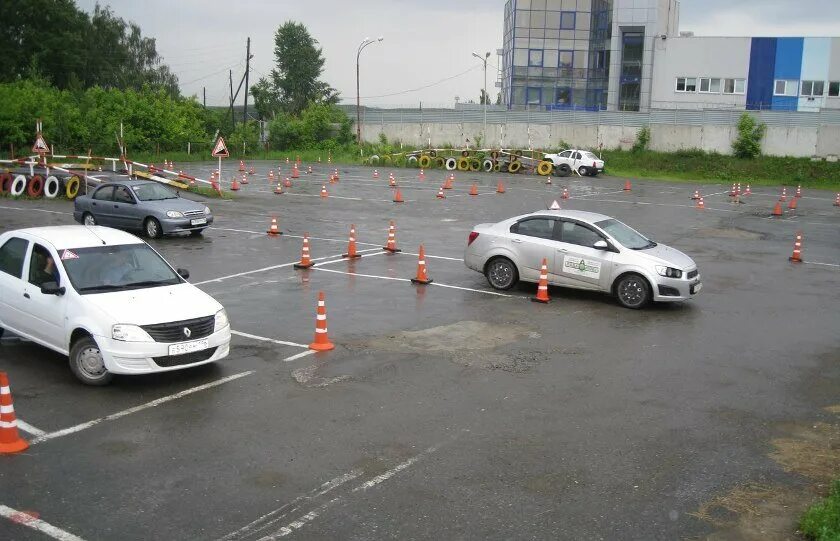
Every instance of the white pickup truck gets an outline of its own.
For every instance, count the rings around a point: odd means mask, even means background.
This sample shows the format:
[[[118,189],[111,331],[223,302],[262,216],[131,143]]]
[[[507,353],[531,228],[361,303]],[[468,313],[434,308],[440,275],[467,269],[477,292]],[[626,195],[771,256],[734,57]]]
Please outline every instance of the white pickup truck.
[[[604,171],[604,161],[591,152],[583,150],[573,149],[569,149],[556,154],[546,154],[544,159],[553,163],[555,172],[563,177],[574,171],[578,173],[582,176],[594,176]]]

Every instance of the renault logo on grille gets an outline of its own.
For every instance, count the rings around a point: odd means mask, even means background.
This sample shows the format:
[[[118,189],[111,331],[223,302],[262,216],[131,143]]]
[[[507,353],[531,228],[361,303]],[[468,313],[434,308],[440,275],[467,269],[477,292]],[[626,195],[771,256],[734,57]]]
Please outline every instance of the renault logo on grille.
[[[190,329],[186,327],[183,330],[184,335],[188,338],[190,337],[192,333]]]

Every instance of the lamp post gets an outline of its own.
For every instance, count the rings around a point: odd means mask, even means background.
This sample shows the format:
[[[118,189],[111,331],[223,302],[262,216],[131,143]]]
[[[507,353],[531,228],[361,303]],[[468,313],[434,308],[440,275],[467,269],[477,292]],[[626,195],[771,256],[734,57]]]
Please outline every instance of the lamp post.
[[[362,50],[371,44],[383,41],[384,37],[380,37],[376,39],[366,38],[360,43],[357,52],[356,71],[357,93],[357,142],[360,148],[362,144],[361,137],[360,112],[360,74],[359,61]]]
[[[484,119],[483,138],[486,145],[487,139],[487,108],[489,99],[489,95],[487,93],[487,62],[491,54],[490,52],[487,52],[485,56],[483,57],[474,51],[471,55],[483,62],[484,74],[484,94],[483,98],[484,104]]]

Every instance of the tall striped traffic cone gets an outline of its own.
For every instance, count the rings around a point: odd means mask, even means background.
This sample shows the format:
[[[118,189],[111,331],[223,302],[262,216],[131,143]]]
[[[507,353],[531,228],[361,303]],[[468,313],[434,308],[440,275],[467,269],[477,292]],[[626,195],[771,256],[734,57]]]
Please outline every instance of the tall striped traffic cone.
[[[395,225],[394,221],[390,221],[387,243],[382,249],[392,253],[402,252],[397,247],[395,235]]]
[[[475,183],[473,183],[470,189],[469,194],[471,196],[479,196],[477,184]]]
[[[292,168],[292,172],[291,177],[293,179],[297,179],[300,177],[299,172],[298,165],[294,164]]]
[[[396,180],[392,172],[389,176],[389,185],[390,187],[394,187],[397,186]]]
[[[783,202],[786,202],[787,200],[787,194],[786,187],[783,187],[781,195],[779,200]]]
[[[245,166],[244,161],[240,160],[239,165],[239,172],[244,172],[245,170]]]
[[[0,372],[0,454],[9,454],[21,452],[28,448],[29,444],[19,436],[8,377],[6,372]]]
[[[793,252],[791,256],[789,257],[789,261],[798,263],[802,261],[801,257],[802,239],[802,231],[796,233],[796,235]]]
[[[545,184],[547,185],[551,185],[552,183],[551,177],[549,176],[547,176]]]
[[[628,180],[630,179],[626,180],[623,189],[623,191],[631,191],[632,187],[630,180]]]
[[[337,168],[335,169],[333,174],[336,181],[336,182],[340,180],[339,170]]]
[[[312,167],[310,164],[307,169],[307,174],[312,174],[313,170],[312,171]]]
[[[697,200],[696,207],[696,208],[700,210],[704,210],[705,208],[704,198],[702,196]]]
[[[334,349],[335,345],[329,340],[328,333],[324,291],[319,291],[316,318],[316,328],[313,342],[309,345],[309,349],[316,351],[328,351]]]
[[[436,196],[439,199],[445,199],[446,197],[444,193],[444,188],[445,187],[441,186]]]
[[[251,166],[248,172],[248,174],[253,175],[255,174],[255,168],[252,166]]]
[[[743,195],[747,196],[751,195],[751,185],[748,183],[744,191]]]
[[[297,269],[306,269],[311,267],[315,265],[310,258],[310,249],[308,233],[304,233],[301,258],[299,262],[294,264],[293,267]]]
[[[500,194],[504,194],[506,191],[504,185],[500,179],[497,184],[497,189],[496,193]]]
[[[548,303],[550,300],[548,293],[548,278],[547,259],[543,257],[541,268],[536,297],[531,298],[532,302]]]
[[[736,194],[736,185],[737,184],[733,183],[728,195],[733,198]]]
[[[401,192],[399,188],[397,188],[394,193],[393,202],[398,203],[403,203],[404,201]]]
[[[241,183],[242,185],[246,185],[250,183],[249,182],[245,173],[244,172],[241,176]]]
[[[802,196],[801,185],[798,185],[796,189],[795,196],[795,198],[801,198]]]
[[[279,195],[284,193],[282,183],[279,183],[279,181],[274,191],[274,193]]]
[[[379,174],[378,170],[374,170],[373,173],[373,179],[377,179],[379,178]]]
[[[837,193],[833,206],[835,206],[840,207],[840,193]]]
[[[268,177],[269,183],[273,183],[273,182],[275,178],[274,172],[273,170],[269,170]]]
[[[284,187],[288,188],[292,187],[292,185],[291,181],[287,176],[284,181]]]
[[[429,278],[426,271],[424,246],[421,244],[419,248],[418,257],[418,265],[417,270],[416,277],[411,279],[411,283],[425,285],[433,282],[433,280]]]
[[[695,190],[695,191],[692,197],[690,198],[693,200],[699,200],[700,198],[700,194],[699,190]]]
[[[320,197],[322,198],[326,198],[328,197],[328,193],[326,187],[326,185],[322,185],[322,188],[320,193]]]
[[[442,188],[446,190],[453,189],[453,184],[454,176],[449,176],[451,177],[447,177]]]
[[[241,186],[236,177],[234,177],[231,183],[230,190],[233,191],[239,191]]]
[[[342,253],[342,257],[352,259],[361,257],[361,255],[357,253],[356,236],[355,226],[351,224],[350,233],[348,243],[348,249],[347,253],[343,254]]]
[[[570,196],[567,188],[564,188],[562,193],[561,195],[561,199],[568,200]]]
[[[419,174],[419,180],[425,180],[425,174],[424,169],[421,168]]]
[[[278,222],[276,217],[272,217],[270,227],[267,231],[267,234],[271,236],[277,236],[282,234],[278,226]]]
[[[780,200],[776,202],[776,203],[771,214],[771,216],[778,217],[783,215],[782,209],[781,200]]]

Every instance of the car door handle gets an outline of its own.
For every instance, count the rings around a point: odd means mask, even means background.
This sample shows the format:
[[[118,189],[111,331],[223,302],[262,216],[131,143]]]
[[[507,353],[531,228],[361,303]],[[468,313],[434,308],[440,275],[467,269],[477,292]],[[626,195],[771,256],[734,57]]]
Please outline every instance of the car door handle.
[[[120,208],[119,205],[114,205],[114,208]]]
[[[24,293],[23,296],[28,299],[30,299],[30,295],[28,293]]]
[[[521,243],[524,242],[520,239],[512,239],[512,242],[517,243]]]
[[[569,251],[567,249],[563,248],[557,248],[558,253],[559,252],[566,253]]]
[[[94,202],[90,204],[93,206],[97,206],[98,205]]]

